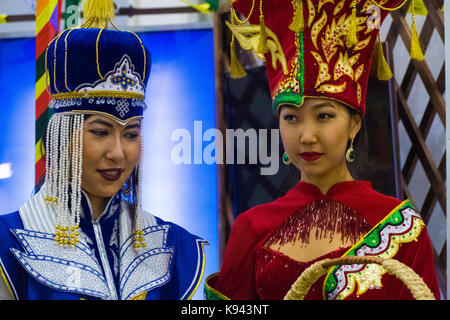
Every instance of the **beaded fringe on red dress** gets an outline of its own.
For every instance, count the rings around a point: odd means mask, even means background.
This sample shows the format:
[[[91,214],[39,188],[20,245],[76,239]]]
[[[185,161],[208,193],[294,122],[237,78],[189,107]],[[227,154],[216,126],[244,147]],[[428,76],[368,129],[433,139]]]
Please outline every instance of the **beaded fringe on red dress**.
[[[343,243],[349,242],[355,243],[372,228],[365,219],[356,211],[338,202],[330,200],[316,200],[303,207],[284,221],[283,224],[274,231],[266,243],[267,247],[277,243],[280,247],[285,244],[299,240],[302,245],[307,245],[309,242],[311,228],[315,228],[315,239],[329,238],[331,242],[336,234],[340,234]]]

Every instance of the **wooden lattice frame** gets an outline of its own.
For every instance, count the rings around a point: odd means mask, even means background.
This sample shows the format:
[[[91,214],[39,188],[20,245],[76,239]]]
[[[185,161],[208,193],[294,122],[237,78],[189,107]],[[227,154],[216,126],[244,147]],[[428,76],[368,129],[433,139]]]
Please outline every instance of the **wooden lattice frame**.
[[[445,65],[443,65],[436,80],[432,75],[426,61],[410,60],[401,84],[397,83],[395,77],[391,80],[394,127],[394,131],[396,154],[399,155],[399,146],[402,142],[398,138],[398,123],[402,123],[411,141],[411,147],[402,168],[398,155],[396,159],[397,167],[402,169],[399,173],[399,183],[400,197],[410,198],[414,203],[414,199],[408,187],[416,165],[420,162],[430,183],[430,186],[420,212],[427,224],[436,205],[440,205],[445,215],[446,211],[446,190],[445,186],[446,174],[446,156],[445,152],[437,167],[425,141],[429,133],[434,120],[437,115],[445,128],[445,103],[443,95],[445,88]],[[436,30],[443,43],[445,42],[444,33],[444,17],[442,12],[443,0],[423,1],[429,11],[419,36],[425,53],[434,30]],[[392,53],[393,49],[399,35],[407,49],[411,42],[411,30],[405,18],[407,6],[392,14],[393,21],[386,39],[387,46],[391,60],[391,64],[395,64],[395,58]],[[407,102],[414,83],[418,75],[430,97],[419,126],[415,121]],[[446,240],[440,252],[434,250],[436,266],[440,288],[443,294],[446,295]]]

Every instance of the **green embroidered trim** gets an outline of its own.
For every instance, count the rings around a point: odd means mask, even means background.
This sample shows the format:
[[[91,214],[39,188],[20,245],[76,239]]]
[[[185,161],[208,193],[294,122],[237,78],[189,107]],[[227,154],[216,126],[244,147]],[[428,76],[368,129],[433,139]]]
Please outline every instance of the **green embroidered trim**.
[[[389,259],[396,255],[400,244],[416,240],[419,235],[424,224],[420,216],[411,204],[408,199],[399,205],[368,233],[359,242],[343,255],[357,256],[368,255],[376,256],[380,258]],[[358,284],[358,295],[365,293],[371,284],[381,286],[381,277],[385,272],[382,268],[375,265],[370,265],[360,266],[357,265],[353,266],[337,266],[332,268],[325,279],[323,291],[325,299],[344,299],[354,291],[356,284]]]
[[[299,65],[300,65],[300,69],[296,76],[296,80],[298,80],[300,84],[300,93],[295,93],[289,88],[275,97],[272,108],[273,113],[277,113],[279,106],[283,104],[288,104],[297,106],[301,106],[303,104],[304,96],[304,77],[305,73],[304,58],[304,49],[303,36],[303,32],[299,32],[299,36],[300,52],[298,59]]]
[[[218,272],[208,276],[205,282],[204,289],[204,293],[206,301],[207,300],[230,300],[230,299],[209,285],[209,281],[214,278],[219,276]]]

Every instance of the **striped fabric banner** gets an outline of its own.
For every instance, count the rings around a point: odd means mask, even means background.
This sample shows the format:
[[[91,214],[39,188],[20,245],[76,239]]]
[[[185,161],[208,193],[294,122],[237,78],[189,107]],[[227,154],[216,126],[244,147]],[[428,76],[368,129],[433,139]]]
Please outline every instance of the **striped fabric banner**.
[[[59,31],[59,23],[61,16],[61,4],[62,0],[37,0],[36,11],[36,102],[35,149],[36,153],[35,164],[35,183],[38,190],[45,176],[45,155],[42,146],[42,139],[50,116],[48,107],[51,97],[47,90],[45,67],[45,52],[48,45],[54,37]]]

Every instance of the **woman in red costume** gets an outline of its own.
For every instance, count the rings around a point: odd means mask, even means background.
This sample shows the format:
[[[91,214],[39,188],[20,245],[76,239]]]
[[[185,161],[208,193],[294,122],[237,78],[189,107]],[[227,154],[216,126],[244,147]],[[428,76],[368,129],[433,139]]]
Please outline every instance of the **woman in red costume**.
[[[220,272],[209,276],[204,290],[208,299],[282,299],[300,274],[315,261],[349,255],[366,255],[398,260],[410,267],[420,276],[438,299],[440,295],[435,273],[431,243],[424,222],[408,200],[403,201],[375,192],[370,182],[354,180],[346,164],[355,160],[354,143],[358,136],[365,111],[365,99],[373,49],[376,44],[380,25],[389,12],[403,6],[405,0],[234,0],[232,12],[232,22],[239,22],[234,9],[248,17],[249,24],[229,24],[234,39],[238,40],[243,48],[252,49],[266,60],[266,66],[273,102],[273,111],[278,115],[281,135],[285,151],[282,162],[293,163],[301,172],[301,181],[284,196],[270,203],[257,206],[239,215],[233,226]],[[412,299],[412,295],[402,282],[374,265],[337,266],[312,286],[305,299]],[[381,71],[381,78],[388,78],[390,72],[382,56]]]

